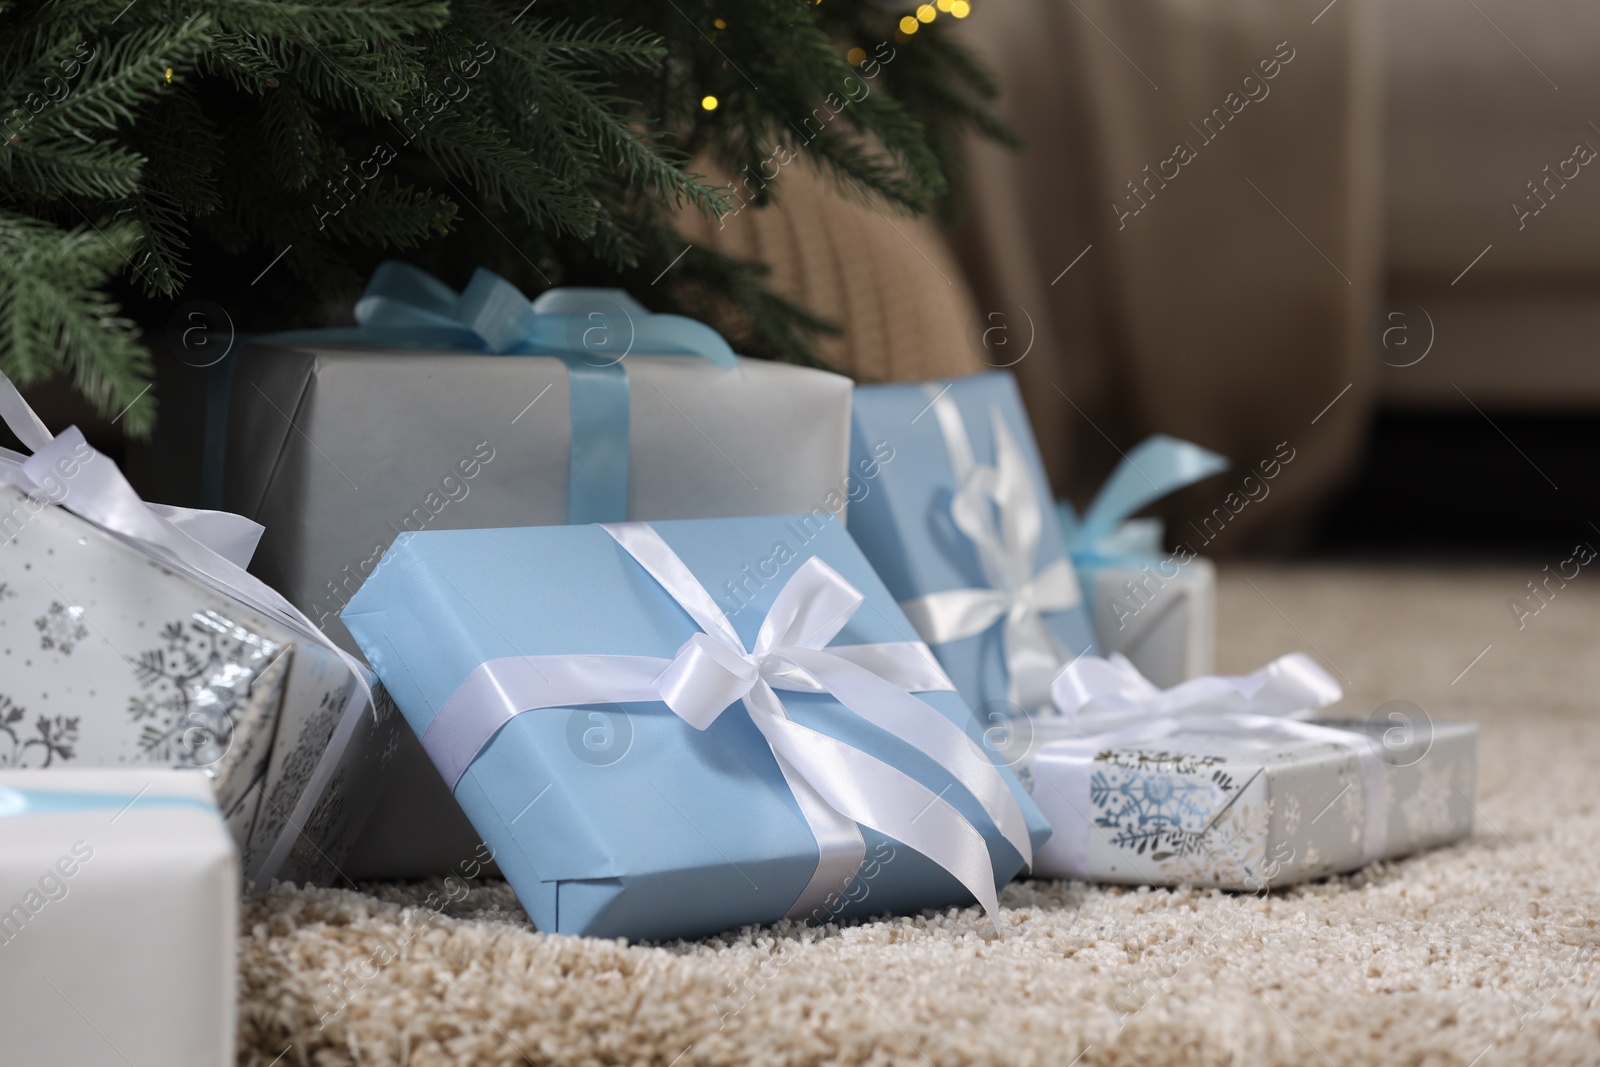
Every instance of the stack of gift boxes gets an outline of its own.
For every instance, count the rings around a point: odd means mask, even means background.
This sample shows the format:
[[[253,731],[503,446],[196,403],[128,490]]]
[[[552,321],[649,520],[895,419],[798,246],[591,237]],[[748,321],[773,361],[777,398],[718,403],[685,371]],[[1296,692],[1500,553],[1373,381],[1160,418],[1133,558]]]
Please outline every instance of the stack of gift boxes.
[[[1257,890],[1355,868],[1469,833],[1476,744],[1471,726],[1438,723],[1396,749],[1383,725],[1328,717],[1340,686],[1308,658],[1293,653],[1246,677],[1211,677],[1214,572],[1204,559],[1162,553],[1160,528],[1134,512],[1226,465],[1196,445],[1156,437],[1132,451],[1082,518],[1053,501],[1014,380],[1003,372],[938,383],[856,386],[833,373],[740,359],[703,323],[649,312],[617,291],[555,289],[532,301],[484,271],[461,294],[402,264],[385,264],[357,307],[358,328],[261,338],[225,365],[212,399],[214,512],[147,505],[74,430],[53,437],[0,378],[0,411],[32,455],[0,455],[0,908],[0,950],[31,965],[0,967],[0,1001],[24,1005],[62,1062],[94,1062],[102,1036],[138,1062],[227,1062],[229,1018],[238,885],[444,874],[490,854],[540,930],[645,939],[690,937],[787,918],[816,922],[977,902],[998,918],[997,891],[1018,874]]]

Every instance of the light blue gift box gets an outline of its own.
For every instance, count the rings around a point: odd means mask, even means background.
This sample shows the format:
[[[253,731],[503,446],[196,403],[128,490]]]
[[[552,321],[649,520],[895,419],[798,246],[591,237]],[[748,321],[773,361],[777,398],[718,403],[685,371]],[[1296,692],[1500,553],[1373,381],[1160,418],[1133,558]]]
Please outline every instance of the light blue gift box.
[[[850,506],[847,527],[898,603],[946,591],[986,586],[987,582],[972,542],[954,523],[950,506],[958,484],[932,398],[948,398],[960,412],[977,464],[996,463],[994,420],[1001,420],[1023,454],[1040,516],[1040,531],[1030,573],[1067,558],[1053,499],[1014,377],[1003,370],[945,382],[859,386],[855,393],[852,428],[852,470],[860,470],[889,453],[867,495]],[[1003,622],[998,621],[980,634],[930,646],[962,695],[985,717],[1038,708],[1010,708]],[[1063,663],[1076,655],[1098,651],[1086,603],[1065,610],[1042,613],[1044,624],[1059,645]]]
[[[454,793],[537,926],[543,931],[652,940],[700,936],[785,916],[818,867],[818,844],[760,731],[737,704],[699,732],[657,701],[528,711],[509,720],[467,767]],[[600,654],[672,658],[698,627],[675,601],[599,525],[402,533],[342,616],[415,732],[423,736],[439,710],[481,664],[500,657]],[[748,648],[781,586],[809,557],[820,557],[864,595],[866,601],[833,644],[914,641],[910,626],[851,538],[835,523],[815,532],[784,517],[665,521],[651,524],[719,603]],[[784,692],[780,696],[792,719],[883,759],[947,800],[984,835],[997,888],[1019,873],[1023,859],[950,773],[906,742],[856,717],[828,694]],[[845,918],[970,903],[971,897],[949,873],[912,849],[862,827],[868,861],[830,917]],[[976,740],[979,726],[957,692],[917,695]],[[1036,848],[1048,837],[1048,825],[1010,771],[1000,768]],[[773,577],[762,584],[745,579],[737,602],[723,591],[745,566]]]

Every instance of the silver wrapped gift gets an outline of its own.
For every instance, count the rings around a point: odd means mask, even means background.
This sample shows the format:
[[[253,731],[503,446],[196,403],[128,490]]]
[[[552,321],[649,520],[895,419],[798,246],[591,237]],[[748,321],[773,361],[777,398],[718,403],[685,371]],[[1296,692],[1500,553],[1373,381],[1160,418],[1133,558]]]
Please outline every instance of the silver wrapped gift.
[[[318,331],[245,346],[237,355],[228,396],[223,506],[266,527],[251,567],[347,649],[356,651],[338,615],[401,531],[514,527],[582,522],[794,514],[842,515],[846,502],[852,383],[842,375],[735,356],[709,328],[675,316],[651,315],[618,291],[553,290],[532,303],[487,271],[459,296],[424,274],[386,263],[356,310],[369,326],[349,331]],[[394,303],[380,294],[397,273],[407,285],[426,287],[454,309],[463,350],[384,345],[416,331],[383,327],[366,309]],[[564,324],[551,346],[574,345],[561,354],[525,354],[519,342],[554,321]],[[486,325],[464,305],[518,306],[527,323]],[[706,355],[667,354],[698,346]]]
[[[1298,653],[1243,678],[1201,678],[1162,692],[1147,682],[1125,661],[1081,660],[1058,679],[1057,693],[1068,715],[1018,724],[1011,739],[1018,772],[1055,831],[1035,857],[1034,875],[1153,885],[1189,884],[1258,891],[1355,869],[1463,838],[1472,832],[1476,776],[1477,732],[1473,723],[1319,718],[1311,715],[1340,698],[1338,683]]]
[[[364,704],[350,670],[332,651],[179,572],[126,541],[62,509],[8,486],[0,486],[0,527],[7,536],[0,554],[0,768],[35,768],[140,766],[190,768],[209,779],[249,872],[262,874],[270,852],[287,856],[315,803],[305,791],[342,720],[361,730]],[[320,824],[315,847],[336,856],[348,851],[365,810]]]
[[[324,788],[340,768],[375,779],[375,771],[336,750],[339,736],[382,733],[381,719],[367,710],[371,684],[357,661],[327,641],[279,596],[243,570],[260,528],[234,515],[149,505],[137,496],[111,460],[90,448],[76,428],[51,436],[7,379],[0,375],[0,416],[34,454],[30,457],[0,450],[0,768],[183,767],[209,780],[250,876],[264,880],[282,871],[296,845],[337,860],[349,850],[369,808],[375,783],[367,781],[360,803],[343,805],[316,822],[314,814],[329,807]]]
[[[1118,653],[1126,656],[1145,677],[1167,687],[1214,671],[1216,612],[1216,566],[1209,560],[1195,555],[1180,563],[1175,556],[1132,564],[1104,564],[1084,574],[1099,649],[1107,656]]]

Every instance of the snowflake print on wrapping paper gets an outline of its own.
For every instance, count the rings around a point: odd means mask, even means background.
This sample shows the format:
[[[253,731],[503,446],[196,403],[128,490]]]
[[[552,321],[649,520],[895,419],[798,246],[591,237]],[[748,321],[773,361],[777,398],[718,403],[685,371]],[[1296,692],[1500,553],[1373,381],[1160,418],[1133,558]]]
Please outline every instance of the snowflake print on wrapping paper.
[[[277,838],[310,781],[337,727],[350,696],[346,690],[336,689],[325,691],[319,705],[318,713],[305,722],[282,764],[271,794],[263,794],[266,802],[252,836],[259,839],[269,847]],[[277,745],[287,747],[287,738],[279,738]],[[301,832],[310,832],[308,824]]]
[[[42,650],[57,650],[64,655],[70,655],[76,644],[87,638],[89,630],[83,621],[84,609],[80,606],[68,606],[53,600],[46,613],[33,621],[40,634],[40,646]]]
[[[1090,802],[1095,811],[1094,824],[1108,831],[1109,842],[1116,848],[1159,861],[1189,854],[1202,846],[1204,834],[1214,814],[1236,786],[1230,774],[1216,767],[1222,759],[1189,754],[1120,752],[1099,755],[1090,782]]]
[[[1417,847],[1432,844],[1447,837],[1453,828],[1452,803],[1452,789],[1456,775],[1454,765],[1430,754],[1419,769],[1419,781],[1415,793],[1400,804],[1400,811],[1413,845]]]
[[[1247,804],[1240,800],[1219,817],[1209,831],[1199,836],[1193,849],[1163,865],[1163,874],[1175,884],[1210,886],[1229,886],[1257,890],[1270,888],[1272,871],[1267,868],[1265,852],[1273,804]]]
[[[0,768],[49,767],[55,760],[68,761],[75,757],[74,745],[79,738],[79,717],[41,715],[32,723],[37,737],[27,736],[25,724],[27,713],[8,696],[0,693]],[[10,741],[10,752],[4,751],[6,739]]]
[[[169,761],[184,754],[178,744],[197,735],[209,746],[230,734],[235,706],[246,697],[260,665],[279,647],[208,610],[164,625],[160,632],[163,646],[142,652],[132,660],[136,679],[149,693],[131,696],[126,711],[133,723],[145,723],[139,739],[140,749],[152,760]]]

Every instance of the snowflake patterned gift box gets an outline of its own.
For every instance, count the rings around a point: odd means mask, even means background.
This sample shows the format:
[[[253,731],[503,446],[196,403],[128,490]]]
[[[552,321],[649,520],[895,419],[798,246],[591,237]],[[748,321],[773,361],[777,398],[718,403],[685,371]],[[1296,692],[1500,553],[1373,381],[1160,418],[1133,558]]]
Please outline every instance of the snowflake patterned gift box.
[[[1254,892],[1347,871],[1466,837],[1472,831],[1477,729],[1472,724],[1300,718],[1339,698],[1339,686],[1304,656],[1292,654],[1245,678],[1201,678],[1160,693],[1123,661],[1084,659],[1063,674],[1062,689],[1076,690],[1063,704],[1082,718],[1043,718],[1019,725],[1017,770],[1056,831],[1035,863],[1035,875],[1150,885],[1193,884]]]
[[[242,843],[248,842],[273,746],[293,644],[292,638],[211,591],[193,585],[157,561],[64,510],[30,498],[14,487],[0,487],[0,520],[9,535],[0,554],[0,767],[103,766],[145,764],[199,768],[214,780],[219,802]]]
[[[1007,371],[942,382],[861,386],[855,392],[851,450],[853,470],[877,475],[849,510],[848,530],[972,707],[987,718],[1036,711],[1050,702],[1049,682],[1064,663],[1096,648],[1089,611],[1065,547],[1039,455],[1014,377]]]
[[[35,455],[26,457],[0,449],[0,769],[145,765],[187,768],[210,779],[226,819],[243,851],[246,870],[261,878],[285,872],[295,848],[335,856],[352,841],[367,810],[338,790],[311,784],[371,771],[331,750],[338,734],[380,734],[385,727],[366,708],[366,693],[349,656],[258,610],[282,600],[257,582],[256,608],[241,601],[253,581],[236,561],[247,559],[260,528],[236,516],[147,505],[132,491],[111,460],[90,448],[75,428],[53,438],[8,381],[0,375],[0,414]],[[228,585],[229,574],[246,586],[244,593]]]
[[[113,1067],[135,1064],[168,1067],[224,1067],[235,1062],[239,856],[207,782],[200,775],[164,768],[0,769],[0,1009],[5,1063]]]
[[[1049,830],[1013,775],[983,749],[974,717],[838,522],[799,544],[786,516],[405,534],[344,612],[349,627],[540,930],[648,939],[692,937],[787,917],[820,921],[980,901],[994,912],[997,890],[1023,867]],[[779,559],[776,577],[737,603],[714,592],[751,559]]]

